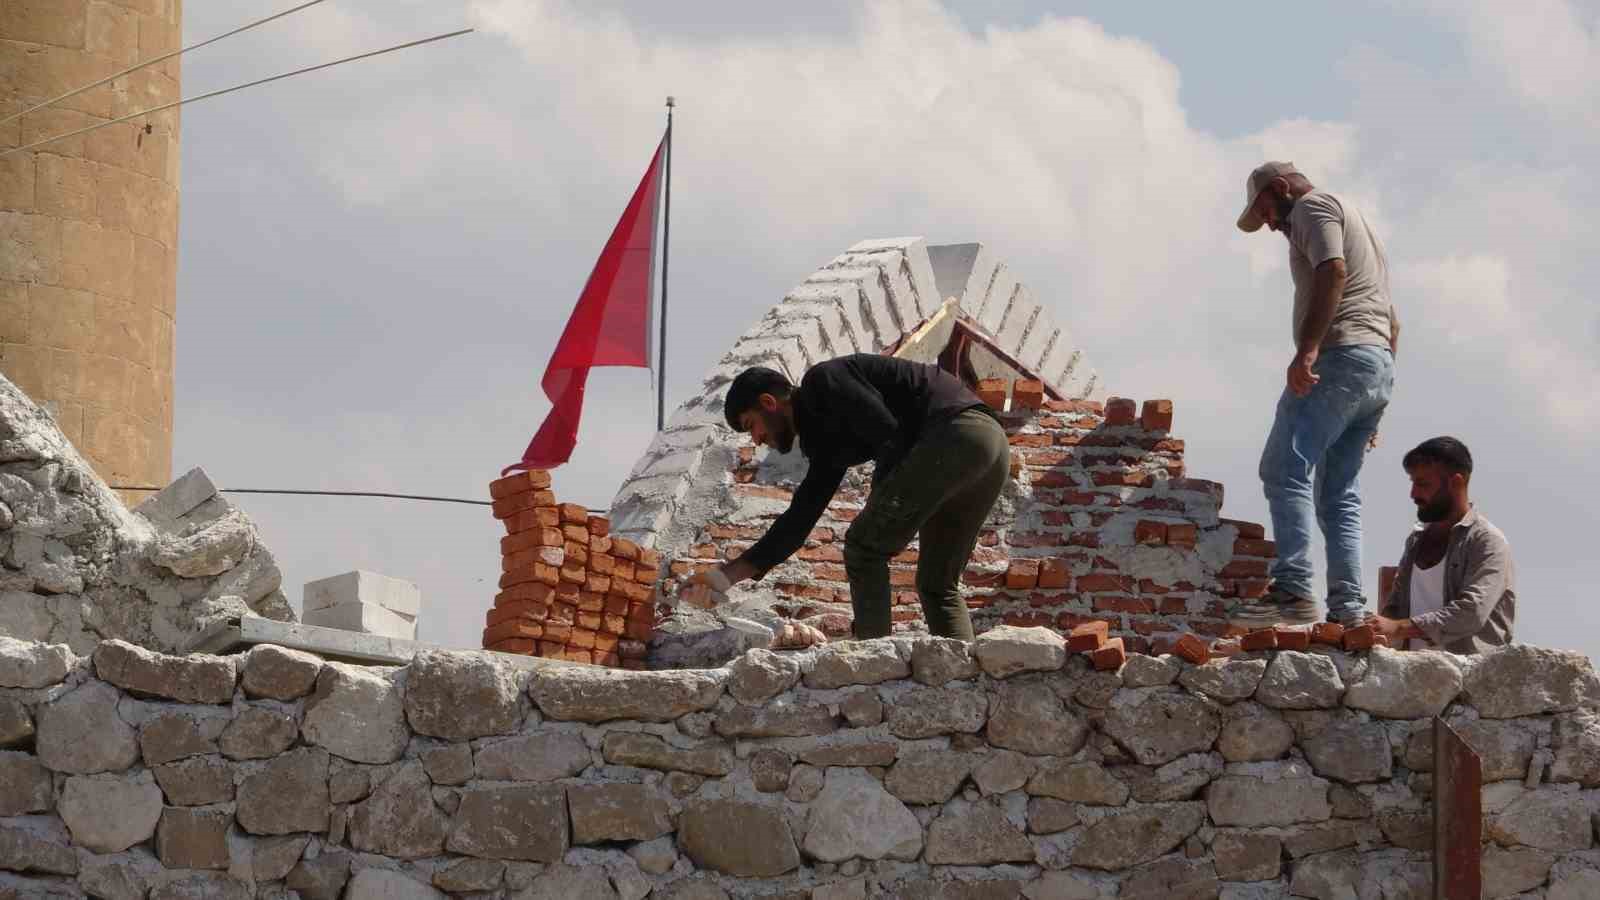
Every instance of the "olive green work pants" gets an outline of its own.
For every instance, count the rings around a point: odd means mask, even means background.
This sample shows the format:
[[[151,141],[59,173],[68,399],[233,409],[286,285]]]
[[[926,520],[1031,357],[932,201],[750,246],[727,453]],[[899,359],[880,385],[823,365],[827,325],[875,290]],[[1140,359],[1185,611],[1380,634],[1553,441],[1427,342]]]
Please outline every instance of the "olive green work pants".
[[[966,605],[959,593],[959,581],[986,521],[1009,475],[1009,442],[1003,429],[988,413],[972,408],[934,426],[917,441],[895,469],[874,486],[862,510],[845,535],[844,562],[850,584],[854,616],[853,635],[862,640],[891,634],[891,590],[888,562],[917,536],[921,538],[915,583],[929,632],[935,635],[971,641],[974,633]]]

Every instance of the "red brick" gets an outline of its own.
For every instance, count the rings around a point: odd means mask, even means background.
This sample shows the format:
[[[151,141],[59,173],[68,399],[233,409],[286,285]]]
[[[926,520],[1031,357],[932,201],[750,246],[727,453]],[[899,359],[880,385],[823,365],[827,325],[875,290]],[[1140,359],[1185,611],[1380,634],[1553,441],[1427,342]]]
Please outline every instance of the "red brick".
[[[608,554],[591,552],[589,556],[588,565],[589,569],[596,574],[609,576],[614,573],[616,566],[616,558]]]
[[[559,531],[542,527],[504,536],[500,540],[501,555],[508,555],[528,550],[541,548],[556,549],[562,546]]]
[[[538,528],[559,528],[559,511],[554,506],[546,506],[522,511],[502,520],[507,534],[516,534]]]
[[[503,573],[499,580],[499,587],[504,588],[509,588],[519,584],[534,582],[542,583],[553,586],[559,582],[559,571],[557,567],[540,563],[534,565],[509,571]]]
[[[537,622],[544,622],[548,617],[550,605],[529,600],[520,600],[502,605],[498,605],[487,610],[485,616],[485,627],[492,627],[506,621],[521,619]]]
[[[1246,651],[1255,651],[1270,650],[1277,647],[1277,634],[1275,630],[1269,628],[1252,631],[1244,635],[1241,640],[1241,648]]]
[[[975,392],[981,401],[996,411],[1004,411],[1008,386],[1004,379],[980,379],[977,383]]]
[[[1167,596],[1161,598],[1157,606],[1157,611],[1164,615],[1185,615],[1188,611],[1187,599],[1177,596]]]
[[[1046,613],[1013,611],[1003,614],[1002,619],[1003,624],[1019,627],[1049,627],[1052,621],[1052,617]]]
[[[1041,381],[1030,379],[1018,379],[1013,383],[1012,394],[1013,409],[1038,410],[1042,406],[1044,399],[1044,386]]]
[[[1188,549],[1193,549],[1197,545],[1198,529],[1194,524],[1186,523],[1168,523],[1166,542],[1169,546]]]
[[[1018,447],[1037,448],[1048,447],[1054,445],[1054,437],[1049,434],[1011,434],[1008,439],[1010,445]]]
[[[1349,651],[1366,650],[1376,645],[1379,636],[1372,625],[1362,625],[1346,629],[1343,635],[1343,649]]]
[[[508,572],[516,570],[528,568],[537,564],[553,566],[558,566],[567,562],[565,555],[555,548],[540,546],[502,556],[502,571]]]
[[[1069,585],[1071,581],[1071,575],[1068,561],[1060,557],[1050,557],[1039,560],[1037,586],[1041,588],[1063,588]]]
[[[613,637],[625,634],[627,621],[623,615],[615,614],[606,614],[602,618],[600,629]]]
[[[608,518],[603,516],[589,515],[586,521],[587,529],[590,535],[596,537],[605,537],[609,535],[610,522]]]
[[[497,519],[506,519],[519,513],[539,507],[555,506],[555,496],[548,491],[536,490],[512,495],[491,502],[492,515]]]
[[[1135,401],[1129,398],[1113,397],[1106,400],[1104,416],[1106,425],[1114,426],[1133,425],[1137,413],[1137,406]]]
[[[591,652],[594,664],[616,668],[623,662],[615,652],[610,652],[602,651],[597,648]]]
[[[1173,404],[1171,400],[1163,399],[1154,399],[1144,401],[1141,412],[1140,423],[1142,428],[1148,431],[1167,431],[1171,429],[1173,418]]]
[[[612,580],[609,576],[603,575],[593,572],[589,572],[586,579],[585,586],[588,591],[596,593],[598,595],[603,595],[611,590]]]
[[[813,562],[828,562],[843,563],[843,549],[838,545],[825,545],[813,548],[803,548],[796,552],[795,556],[801,560]]]
[[[538,655],[545,658],[559,659],[564,649],[564,644],[560,642],[547,640],[540,640],[538,650]]]
[[[589,664],[593,663],[593,657],[589,650],[568,646],[562,652],[561,658],[570,662]]]
[[[649,548],[639,547],[638,562],[642,565],[659,568],[662,560],[661,554],[657,551]],[[754,529],[758,533],[753,536],[758,539],[766,532],[762,529]]]
[[[1136,588],[1136,580],[1129,576],[1091,573],[1077,576],[1074,586],[1076,590],[1083,593],[1096,592],[1130,592]]]
[[[612,537],[611,554],[621,560],[638,561],[640,547],[633,541],[618,537]]]
[[[653,627],[652,623],[629,620],[624,631],[625,636],[632,639],[642,641],[648,641],[652,635],[653,631]]]
[[[589,552],[584,544],[569,540],[564,543],[563,548],[567,561],[587,567]]]
[[[1108,640],[1091,654],[1091,663],[1096,670],[1103,671],[1115,671],[1120,669],[1126,660],[1126,652],[1123,637],[1116,637]]]
[[[1039,574],[1039,564],[1037,560],[1029,559],[1013,559],[1010,564],[1005,576],[1005,584],[1008,589],[1019,590],[1031,589],[1037,585]]]
[[[596,612],[589,612],[580,610],[577,616],[577,620],[574,624],[581,629],[586,629],[590,631],[596,631],[600,629],[602,617],[600,613]]]
[[[1343,626],[1335,622],[1314,623],[1310,629],[1312,642],[1334,646],[1341,646],[1344,632]]]
[[[511,495],[537,490],[549,489],[552,483],[549,471],[533,469],[520,472],[491,482],[489,488],[491,500],[498,500]]]
[[[604,594],[588,590],[579,591],[576,606],[579,610],[597,614],[604,609]]]
[[[560,568],[561,581],[579,585],[583,585],[587,577],[587,571],[583,564],[569,561]]]
[[[1269,565],[1266,561],[1253,559],[1234,559],[1221,569],[1218,573],[1218,577],[1236,579],[1242,578],[1265,577],[1269,572]]]
[[[528,654],[535,652],[538,642],[532,639],[506,639],[487,646],[488,649],[498,652]]]
[[[1101,470],[1092,472],[1092,480],[1095,485],[1101,487],[1123,486],[1136,487],[1148,486],[1154,481],[1150,473],[1142,471],[1129,469],[1119,470]]]
[[[1104,406],[1100,401],[1082,400],[1048,400],[1044,405],[1045,409],[1054,412],[1088,414],[1097,416],[1103,414]]]
[[[1252,599],[1264,596],[1270,586],[1270,581],[1266,579],[1244,579],[1235,582],[1235,592],[1236,596],[1247,599]]]
[[[1134,539],[1136,544],[1145,545],[1164,545],[1167,541],[1168,523],[1152,520],[1139,520],[1135,526]]]
[[[613,590],[628,598],[630,602],[641,602],[649,600],[653,592],[651,587],[637,582],[613,582]]]
[[[574,604],[562,602],[550,604],[547,622],[557,623],[570,625],[576,620],[577,609]]]
[[[537,582],[526,582],[509,587],[499,592],[494,599],[497,606],[517,602],[529,602],[548,603],[552,600],[554,593],[553,586],[545,583]]]
[[[484,646],[500,641],[514,638],[535,639],[539,638],[545,634],[545,626],[526,620],[518,619],[505,622],[486,628],[483,632],[483,642]]]
[[[582,525],[587,531],[588,510],[581,505],[570,503],[560,503],[559,508],[563,523]]]
[[[563,581],[556,585],[556,595],[559,601],[575,607],[582,589],[579,584]]]
[[[1239,538],[1235,541],[1233,551],[1235,555],[1255,557],[1276,557],[1276,551],[1275,542],[1262,539]]]
[[[1236,528],[1238,537],[1250,539],[1263,539],[1265,535],[1265,528],[1260,524],[1225,518],[1219,520],[1221,525],[1230,525]]]
[[[1094,610],[1100,612],[1115,612],[1137,614],[1149,614],[1154,612],[1154,608],[1150,600],[1133,597],[1111,596],[1094,596],[1093,603]]]
[[[589,548],[591,553],[600,553],[610,555],[612,547],[612,539],[608,536],[598,536],[590,535]]]
[[[603,611],[609,614],[626,615],[629,604],[628,598],[616,590],[616,585],[613,585],[613,590],[604,598]]]
[[[596,634],[595,639],[595,650],[601,652],[616,652],[621,641],[620,630],[613,632],[602,631]]]
[[[566,542],[574,543],[587,548],[590,540],[589,532],[584,525],[567,523],[562,525],[561,530]]]
[[[1067,637],[1066,648],[1069,652],[1090,652],[1098,649],[1106,643],[1109,633],[1109,625],[1106,621],[1095,620],[1080,624],[1072,628]]]
[[[1276,648],[1284,650],[1304,651],[1309,648],[1311,641],[1311,634],[1309,630],[1279,626],[1274,629],[1276,637]]]
[[[1203,665],[1210,659],[1210,650],[1205,642],[1191,633],[1185,633],[1178,637],[1172,648],[1173,654],[1195,665]]]

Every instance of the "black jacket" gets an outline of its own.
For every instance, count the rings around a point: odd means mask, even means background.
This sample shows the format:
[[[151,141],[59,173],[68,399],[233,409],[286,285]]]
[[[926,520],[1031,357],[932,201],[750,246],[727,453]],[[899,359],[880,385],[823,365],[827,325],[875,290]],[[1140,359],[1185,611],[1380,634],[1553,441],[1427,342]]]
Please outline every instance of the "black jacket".
[[[788,510],[775,521],[766,534],[740,557],[763,574],[798,550],[827,507],[849,467],[870,461],[875,462],[874,485],[893,470],[926,430],[966,410],[986,407],[959,379],[933,365],[920,364],[878,354],[856,354],[828,360],[809,369],[791,397],[800,450],[808,460],[808,472],[796,490]]]

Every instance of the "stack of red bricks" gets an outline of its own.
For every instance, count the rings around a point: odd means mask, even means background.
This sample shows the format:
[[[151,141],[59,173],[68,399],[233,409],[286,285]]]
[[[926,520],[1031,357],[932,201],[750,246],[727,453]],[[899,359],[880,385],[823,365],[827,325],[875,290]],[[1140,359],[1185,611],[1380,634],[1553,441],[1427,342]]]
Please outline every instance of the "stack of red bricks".
[[[496,480],[489,485],[494,516],[504,524],[507,534],[501,539],[502,573],[493,607],[487,613],[482,645],[489,650],[642,670],[654,622],[653,589],[659,578],[660,556],[654,551],[609,534],[609,521],[575,504],[557,503],[547,471],[532,470]]]
[[[1225,619],[1232,604],[1264,594],[1275,549],[1259,524],[1218,517],[1225,491],[1219,483],[1187,476],[1183,441],[1170,435],[1174,407],[1170,400],[1052,400],[1039,381],[980,381],[977,393],[1002,415],[1013,449],[1010,515],[998,516],[986,526],[963,578],[963,592],[979,632],[999,623],[1046,626],[1067,635],[1080,625],[1101,621],[1126,652],[1171,652],[1184,633],[1207,640],[1242,637]],[[771,571],[764,582],[780,595],[778,613],[809,622],[835,637],[849,635],[850,601],[842,554],[845,533],[865,501],[865,483],[847,481],[792,561]],[[735,557],[763,534],[781,507],[759,517],[743,509],[737,521],[709,521],[674,572],[682,574]],[[779,469],[762,467],[752,446],[741,447],[733,488],[735,498],[788,501],[795,486]],[[916,544],[890,562],[896,627],[910,627],[922,617],[915,589]]]

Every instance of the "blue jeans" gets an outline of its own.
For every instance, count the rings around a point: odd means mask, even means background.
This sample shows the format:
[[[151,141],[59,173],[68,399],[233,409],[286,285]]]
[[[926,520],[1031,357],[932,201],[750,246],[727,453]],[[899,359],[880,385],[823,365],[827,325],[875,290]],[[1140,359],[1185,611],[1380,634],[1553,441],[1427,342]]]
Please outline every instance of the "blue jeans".
[[[1278,403],[1274,422],[1258,467],[1272,521],[1278,555],[1270,571],[1277,591],[1314,599],[1313,570],[1309,557],[1313,514],[1323,533],[1327,559],[1327,605],[1330,615],[1356,612],[1366,606],[1362,583],[1362,537],[1359,475],[1370,438],[1375,434],[1393,390],[1394,360],[1388,347],[1357,345],[1324,349],[1313,369],[1321,378],[1308,395],[1300,398],[1286,388]]]

